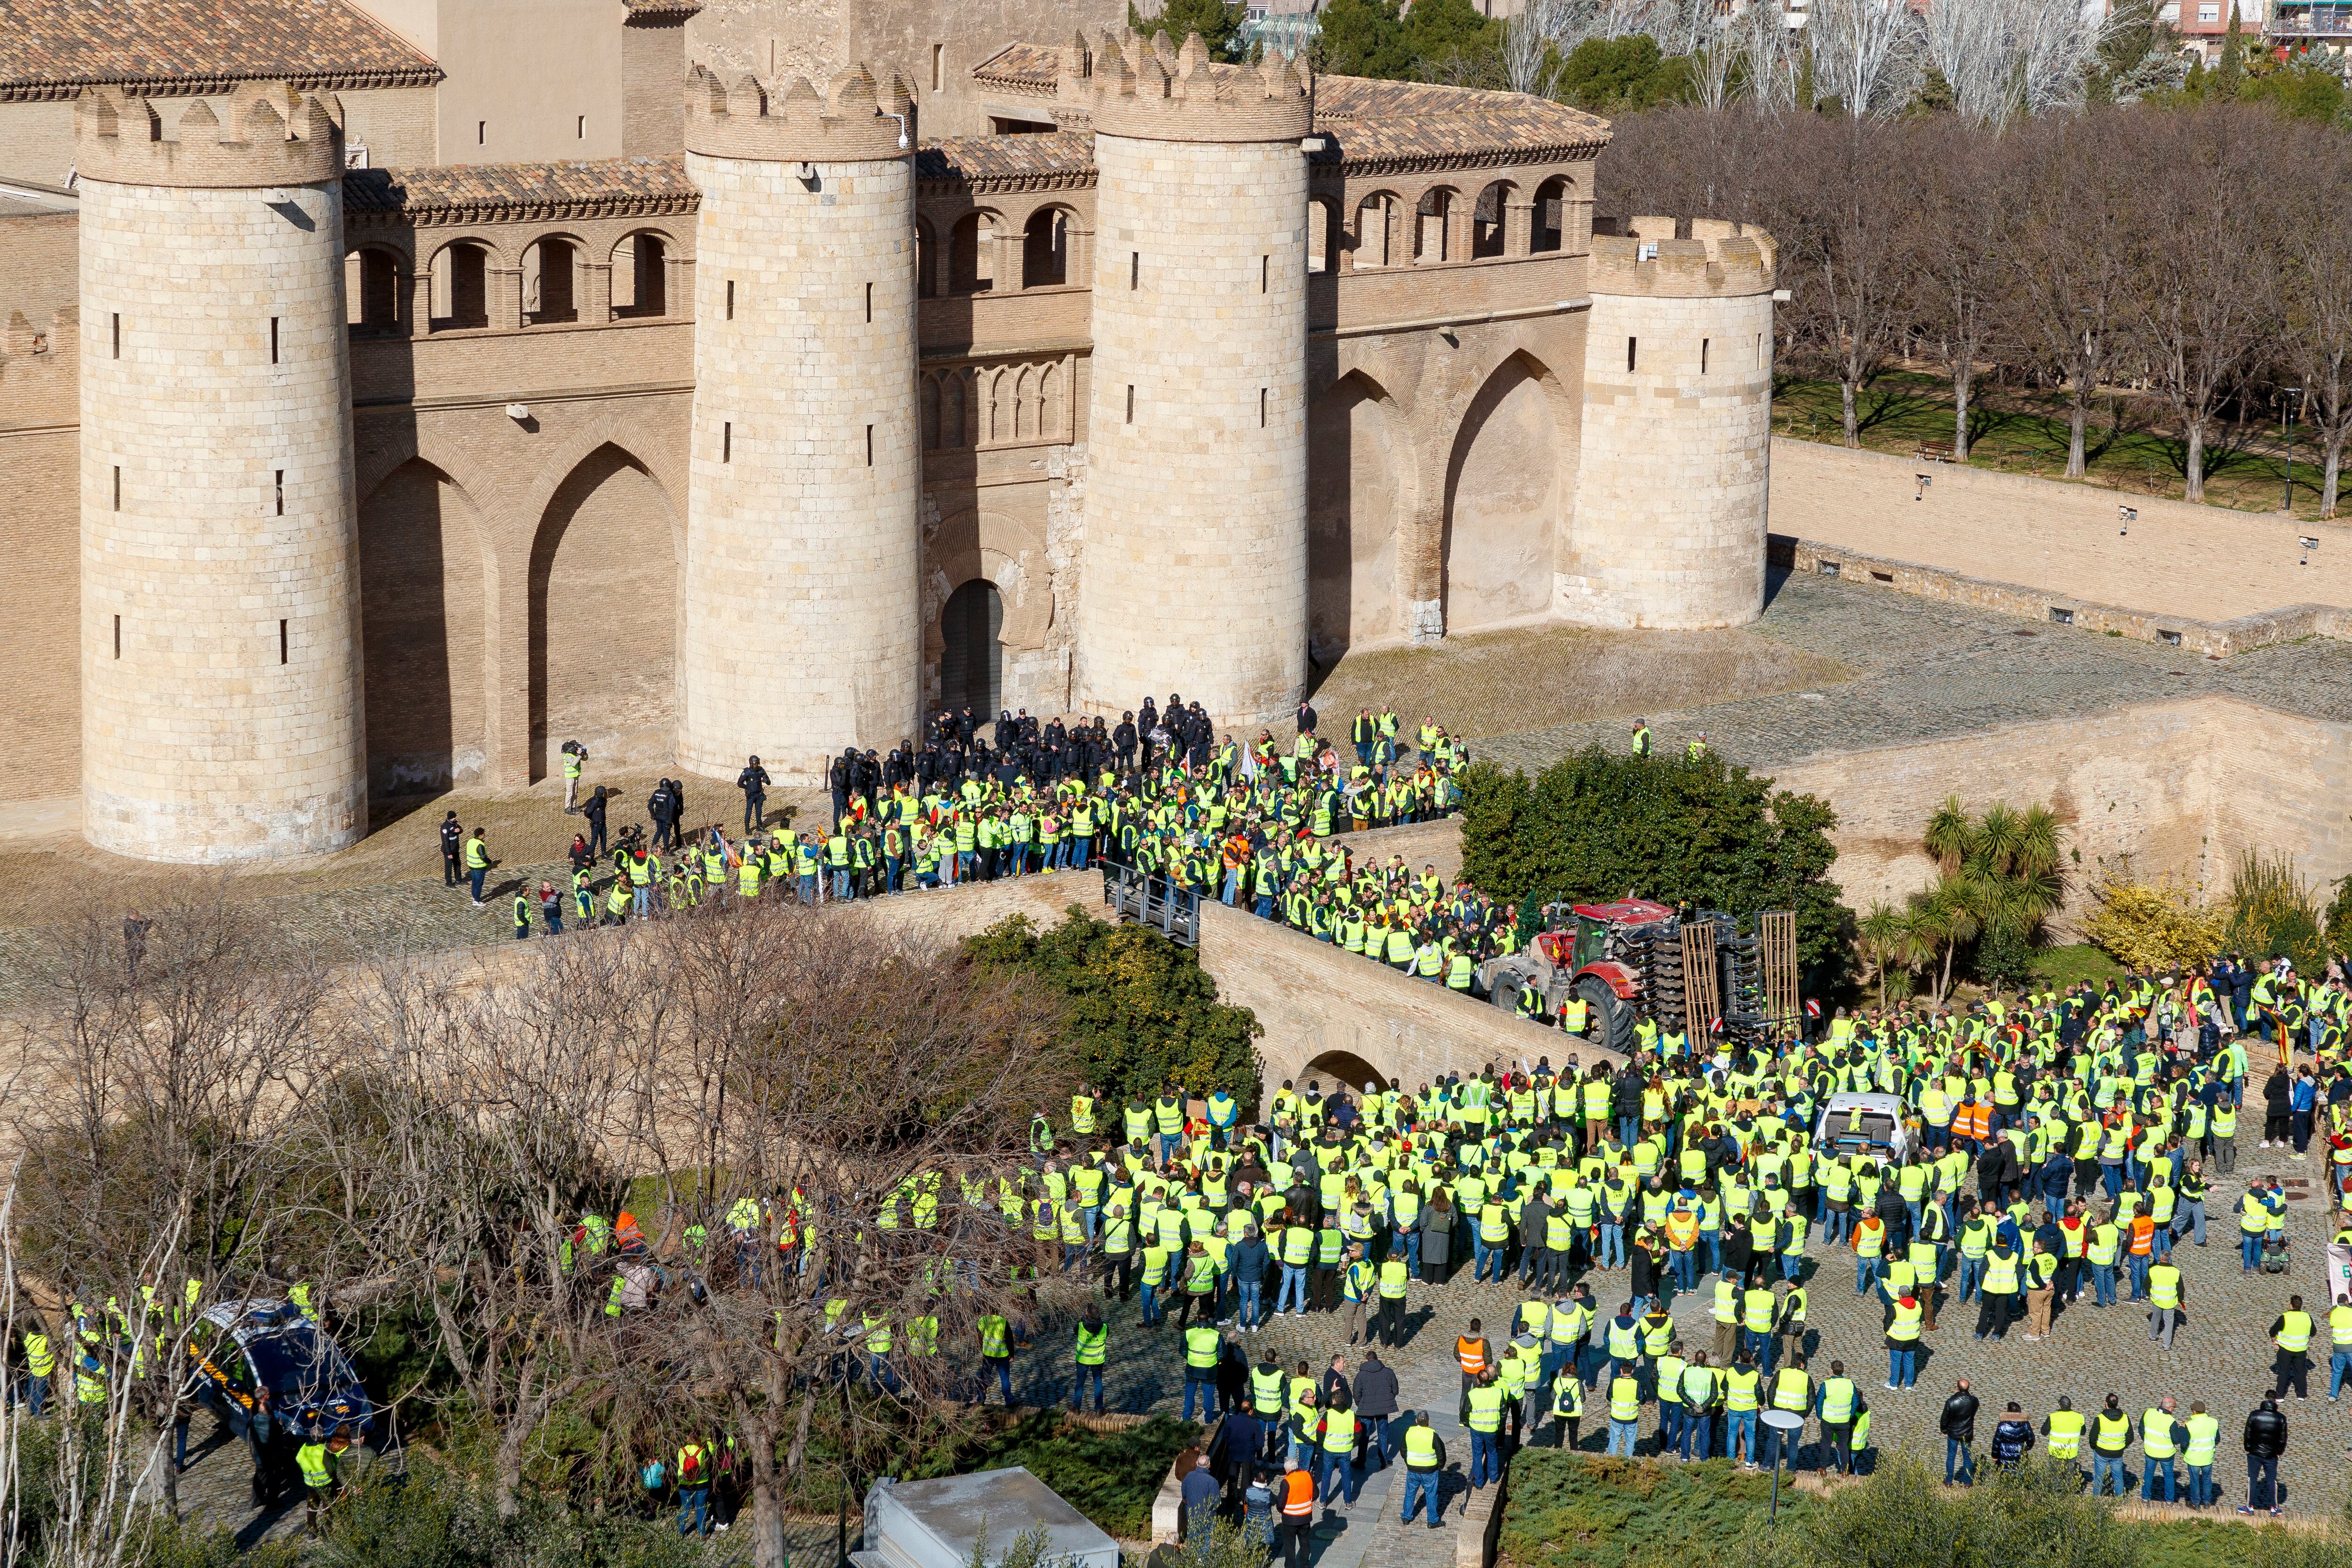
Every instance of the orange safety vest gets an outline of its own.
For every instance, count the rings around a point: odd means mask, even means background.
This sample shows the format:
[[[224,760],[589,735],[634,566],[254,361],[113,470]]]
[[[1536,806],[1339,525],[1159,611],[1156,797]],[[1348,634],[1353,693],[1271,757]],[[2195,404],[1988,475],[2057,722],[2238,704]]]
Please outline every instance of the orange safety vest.
[[[1698,1231],[1698,1216],[1687,1209],[1676,1209],[1669,1213],[1666,1221],[1666,1231],[1670,1247],[1676,1250],[1686,1250],[1694,1246]]]
[[[1315,1507],[1317,1489],[1312,1473],[1303,1470],[1287,1472],[1285,1480],[1286,1489],[1281,1510],[1286,1517],[1301,1518],[1311,1516]]]
[[[1486,1340],[1457,1337],[1457,1357],[1464,1373],[1474,1376],[1485,1371],[1487,1365],[1487,1347]]]
[[[2155,1223],[2151,1216],[2142,1213],[2133,1219],[2129,1251],[2131,1255],[2144,1257],[2152,1255],[2152,1241]]]

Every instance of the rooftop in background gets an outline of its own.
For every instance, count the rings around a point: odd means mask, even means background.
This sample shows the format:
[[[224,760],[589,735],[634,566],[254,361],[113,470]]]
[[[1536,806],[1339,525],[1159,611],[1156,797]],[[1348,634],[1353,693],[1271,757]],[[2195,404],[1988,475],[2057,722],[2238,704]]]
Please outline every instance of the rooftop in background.
[[[442,79],[435,62],[341,0],[0,0],[0,101],[71,98],[85,85],[114,85],[152,93],[218,92],[247,80],[285,79],[300,91],[429,85]]]
[[[1118,1543],[1023,1467],[927,1480],[880,1484],[868,1490],[866,1502],[865,1549],[851,1555],[858,1568],[961,1568],[978,1559],[983,1540],[1003,1549],[1032,1529],[1043,1529],[1047,1539],[1041,1561],[1066,1568],[1118,1568]]]
[[[346,208],[352,215],[400,213],[414,222],[533,219],[636,215],[694,211],[699,197],[680,159],[636,157],[563,163],[460,165],[352,171],[344,176]]]
[[[1314,127],[1335,139],[1339,158],[1348,163],[1488,154],[1509,162],[1534,162],[1596,153],[1610,141],[1608,121],[1580,110],[1526,94],[1318,74],[1314,79]],[[1024,43],[1007,46],[972,69],[974,81],[997,91],[1053,103],[1061,52],[1053,47]]]

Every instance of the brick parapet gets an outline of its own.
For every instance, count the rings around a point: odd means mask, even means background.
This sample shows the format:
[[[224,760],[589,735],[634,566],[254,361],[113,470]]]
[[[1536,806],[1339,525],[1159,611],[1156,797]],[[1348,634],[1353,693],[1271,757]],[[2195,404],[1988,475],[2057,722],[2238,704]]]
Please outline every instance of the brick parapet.
[[[234,101],[226,123],[203,99],[191,102],[180,118],[177,141],[163,140],[160,120],[148,101],[107,86],[85,89],[75,102],[76,172],[80,179],[164,188],[262,188],[324,184],[342,178],[341,107],[331,95],[301,94],[278,81],[250,84]]]

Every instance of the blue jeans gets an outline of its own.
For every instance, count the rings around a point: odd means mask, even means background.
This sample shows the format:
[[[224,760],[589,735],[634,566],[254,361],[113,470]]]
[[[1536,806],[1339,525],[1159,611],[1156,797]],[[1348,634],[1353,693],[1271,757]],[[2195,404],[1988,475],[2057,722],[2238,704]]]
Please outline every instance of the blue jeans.
[[[1976,1294],[1984,1278],[1986,1258],[1971,1258],[1964,1253],[1959,1256],[1956,1283],[1958,1300],[1964,1304]]]
[[[2332,1351],[2330,1358],[2330,1377],[2329,1398],[2336,1399],[2347,1377],[2352,1377],[2352,1349],[2338,1346]]]
[[[651,884],[635,884],[632,890],[633,913],[641,919],[650,914]]]
[[[1661,1457],[1678,1443],[1684,1423],[1683,1408],[1678,1401],[1671,1401],[1662,1397],[1658,1404],[1657,1452]]]
[[[1474,1489],[1482,1487],[1490,1480],[1499,1480],[1502,1472],[1499,1457],[1498,1434],[1473,1430],[1470,1434],[1472,1444],[1472,1463],[1469,1479]]]
[[[1759,1424],[1759,1412],[1751,1410],[1727,1410],[1726,1414],[1726,1438],[1724,1452],[1727,1459],[1737,1454],[1750,1463],[1756,1463],[1756,1441]]]
[[[2140,1497],[2142,1500],[2153,1500],[2157,1498],[2156,1486],[2160,1477],[2162,1484],[2162,1501],[2176,1501],[2176,1483],[2175,1460],[2171,1458],[2151,1458],[2144,1456]]]
[[[852,897],[852,872],[849,868],[835,868],[833,872],[833,898],[837,901],[848,901]]]
[[[1181,1419],[1188,1421],[1192,1420],[1195,1397],[1198,1394],[1204,1419],[1216,1414],[1217,1394],[1214,1383],[1188,1376],[1185,1382]]]
[[[2252,1270],[2259,1263],[2263,1238],[2262,1233],[2242,1231],[2242,1266],[2244,1270]]]
[[[1349,1454],[1318,1451],[1315,1471],[1318,1500],[1328,1501],[1325,1480],[1333,1476],[1339,1478],[1339,1490],[1346,1504],[1352,1505],[1356,1499],[1359,1484],[1359,1473]]]
[[[2190,1465],[2187,1467],[2189,1481],[2189,1502],[2192,1507],[2210,1507],[2214,1500],[2211,1465],[2200,1466]]]
[[[1595,1266],[1601,1268],[1625,1267],[1624,1226],[1622,1222],[1603,1222],[1600,1226],[1600,1256]]]
[[[1283,1279],[1278,1287],[1275,1310],[1277,1314],[1285,1310],[1285,1303],[1290,1300],[1295,1287],[1297,1299],[1297,1310],[1303,1313],[1307,1309],[1308,1272],[1307,1266],[1283,1264]]]
[[[2151,1263],[2150,1257],[2132,1253],[2128,1258],[2133,1294],[2131,1298],[2135,1301],[2146,1299],[2147,1294],[2147,1272]]]
[[[1474,1282],[1484,1280],[1488,1261],[1492,1260],[1495,1267],[1495,1279],[1498,1283],[1504,1276],[1507,1243],[1490,1243],[1474,1235],[1475,1263],[1474,1269]]]
[[[1957,1438],[1947,1436],[1947,1461],[1945,1480],[1947,1484],[1972,1485],[1974,1477],[1972,1455],[1969,1445]]]
[[[1628,1458],[1634,1457],[1638,1437],[1638,1421],[1620,1421],[1611,1417],[1609,1424],[1609,1435],[1606,1453],[1610,1456],[1622,1455]]]
[[[989,1373],[993,1372],[997,1378],[1005,1405],[1009,1408],[1014,1403],[1011,1374],[1011,1357],[984,1359],[982,1379],[983,1383],[982,1398],[984,1403],[984,1384]]]
[[[48,1377],[45,1375],[28,1376],[26,1387],[26,1395],[31,1418],[37,1421],[40,1418],[46,1403],[48,1388]]]
[[[689,1533],[710,1534],[712,1522],[709,1516],[709,1489],[707,1484],[680,1488],[681,1507],[677,1529],[681,1536]]]
[[[1091,835],[1079,835],[1071,839],[1071,864],[1081,870],[1088,866],[1092,841]]]
[[[1414,1279],[1421,1279],[1421,1249],[1420,1232],[1415,1229],[1410,1232],[1392,1235],[1390,1248],[1391,1256],[1402,1256],[1406,1259],[1409,1278]]]
[[[1775,1341],[1770,1331],[1743,1331],[1742,1334],[1743,1345],[1759,1369],[1760,1376],[1769,1377],[1772,1370],[1770,1365]]]
[[[1408,1469],[1401,1522],[1409,1524],[1420,1510],[1422,1498],[1426,1497],[1431,1529],[1439,1528],[1442,1488],[1442,1472],[1433,1469],[1421,1470]]]
[[[1784,1433],[1778,1428],[1767,1427],[1764,1432],[1763,1442],[1765,1451],[1764,1465],[1776,1468],[1784,1458],[1793,1471],[1797,1465],[1799,1451],[1802,1445],[1802,1429],[1801,1426]]]
[[[1899,1349],[1889,1347],[1889,1381],[1898,1389],[1913,1386],[1916,1383],[1917,1352],[1916,1349]]]
[[[1883,1258],[1878,1257],[1857,1255],[1856,1294],[1866,1294],[1876,1282],[1881,1273]]]
[[[2116,1301],[2116,1267],[2111,1264],[2093,1264],[2092,1268],[2095,1305],[2103,1308],[2114,1305]]]
[[[1264,1319],[1264,1308],[1262,1292],[1263,1283],[1261,1279],[1238,1282],[1239,1322],[1244,1328],[1254,1327]]]
[[[1104,1409],[1103,1368],[1099,1365],[1076,1364],[1070,1407],[1074,1412],[1082,1408],[1089,1379],[1091,1380],[1096,1409],[1099,1413]]]
[[[1154,1286],[1148,1283],[1140,1285],[1140,1305],[1141,1321],[1147,1326],[1160,1321],[1161,1315],[1159,1310],[1156,1299],[1157,1293]]]
[[[1683,1249],[1672,1252],[1670,1256],[1673,1274],[1678,1289],[1686,1292],[1696,1290],[1698,1272],[1695,1249]]]
[[[478,904],[481,902],[485,879],[487,875],[487,868],[476,868],[468,870],[472,899]]]
[[[2126,1458],[2123,1456],[2108,1456],[2095,1453],[2093,1457],[2094,1469],[2093,1496],[2105,1495],[2110,1479],[2114,1487],[2114,1495],[2120,1498],[2131,1496],[2134,1489]]]
[[[1707,1458],[1711,1440],[1713,1420],[1711,1415],[1686,1411],[1682,1419],[1678,1452],[1683,1458],[1703,1460]]]

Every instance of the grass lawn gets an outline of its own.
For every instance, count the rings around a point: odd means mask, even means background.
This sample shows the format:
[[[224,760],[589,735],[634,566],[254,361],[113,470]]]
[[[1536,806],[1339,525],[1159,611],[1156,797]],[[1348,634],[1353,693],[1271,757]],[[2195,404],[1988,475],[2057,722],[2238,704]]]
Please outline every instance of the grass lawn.
[[[2000,387],[1972,399],[1970,466],[2050,479],[2063,478],[2068,441],[2067,405],[2063,392]],[[2089,483],[2137,494],[2182,499],[2186,445],[2161,427],[2168,416],[2144,399],[2125,410],[2120,428],[2111,427],[2106,408],[2095,405],[2086,436]],[[1933,375],[1890,371],[1864,390],[1857,403],[1861,444],[1874,450],[1911,456],[1924,441],[1949,446],[1954,430],[1949,384]],[[2207,503],[2251,511],[2277,510],[2285,467],[2277,424],[2229,429],[2207,456]],[[1840,392],[1835,381],[1790,379],[1774,390],[1773,428],[1780,435],[1843,445]],[[2298,426],[2294,442],[2294,503],[2298,514],[2316,518],[2322,470],[2316,444]]]
[[[2035,953],[2033,968],[2037,983],[2063,990],[2086,981],[2095,985],[2110,978],[2123,979],[2129,972],[2097,947],[2084,942],[2042,949]]]

